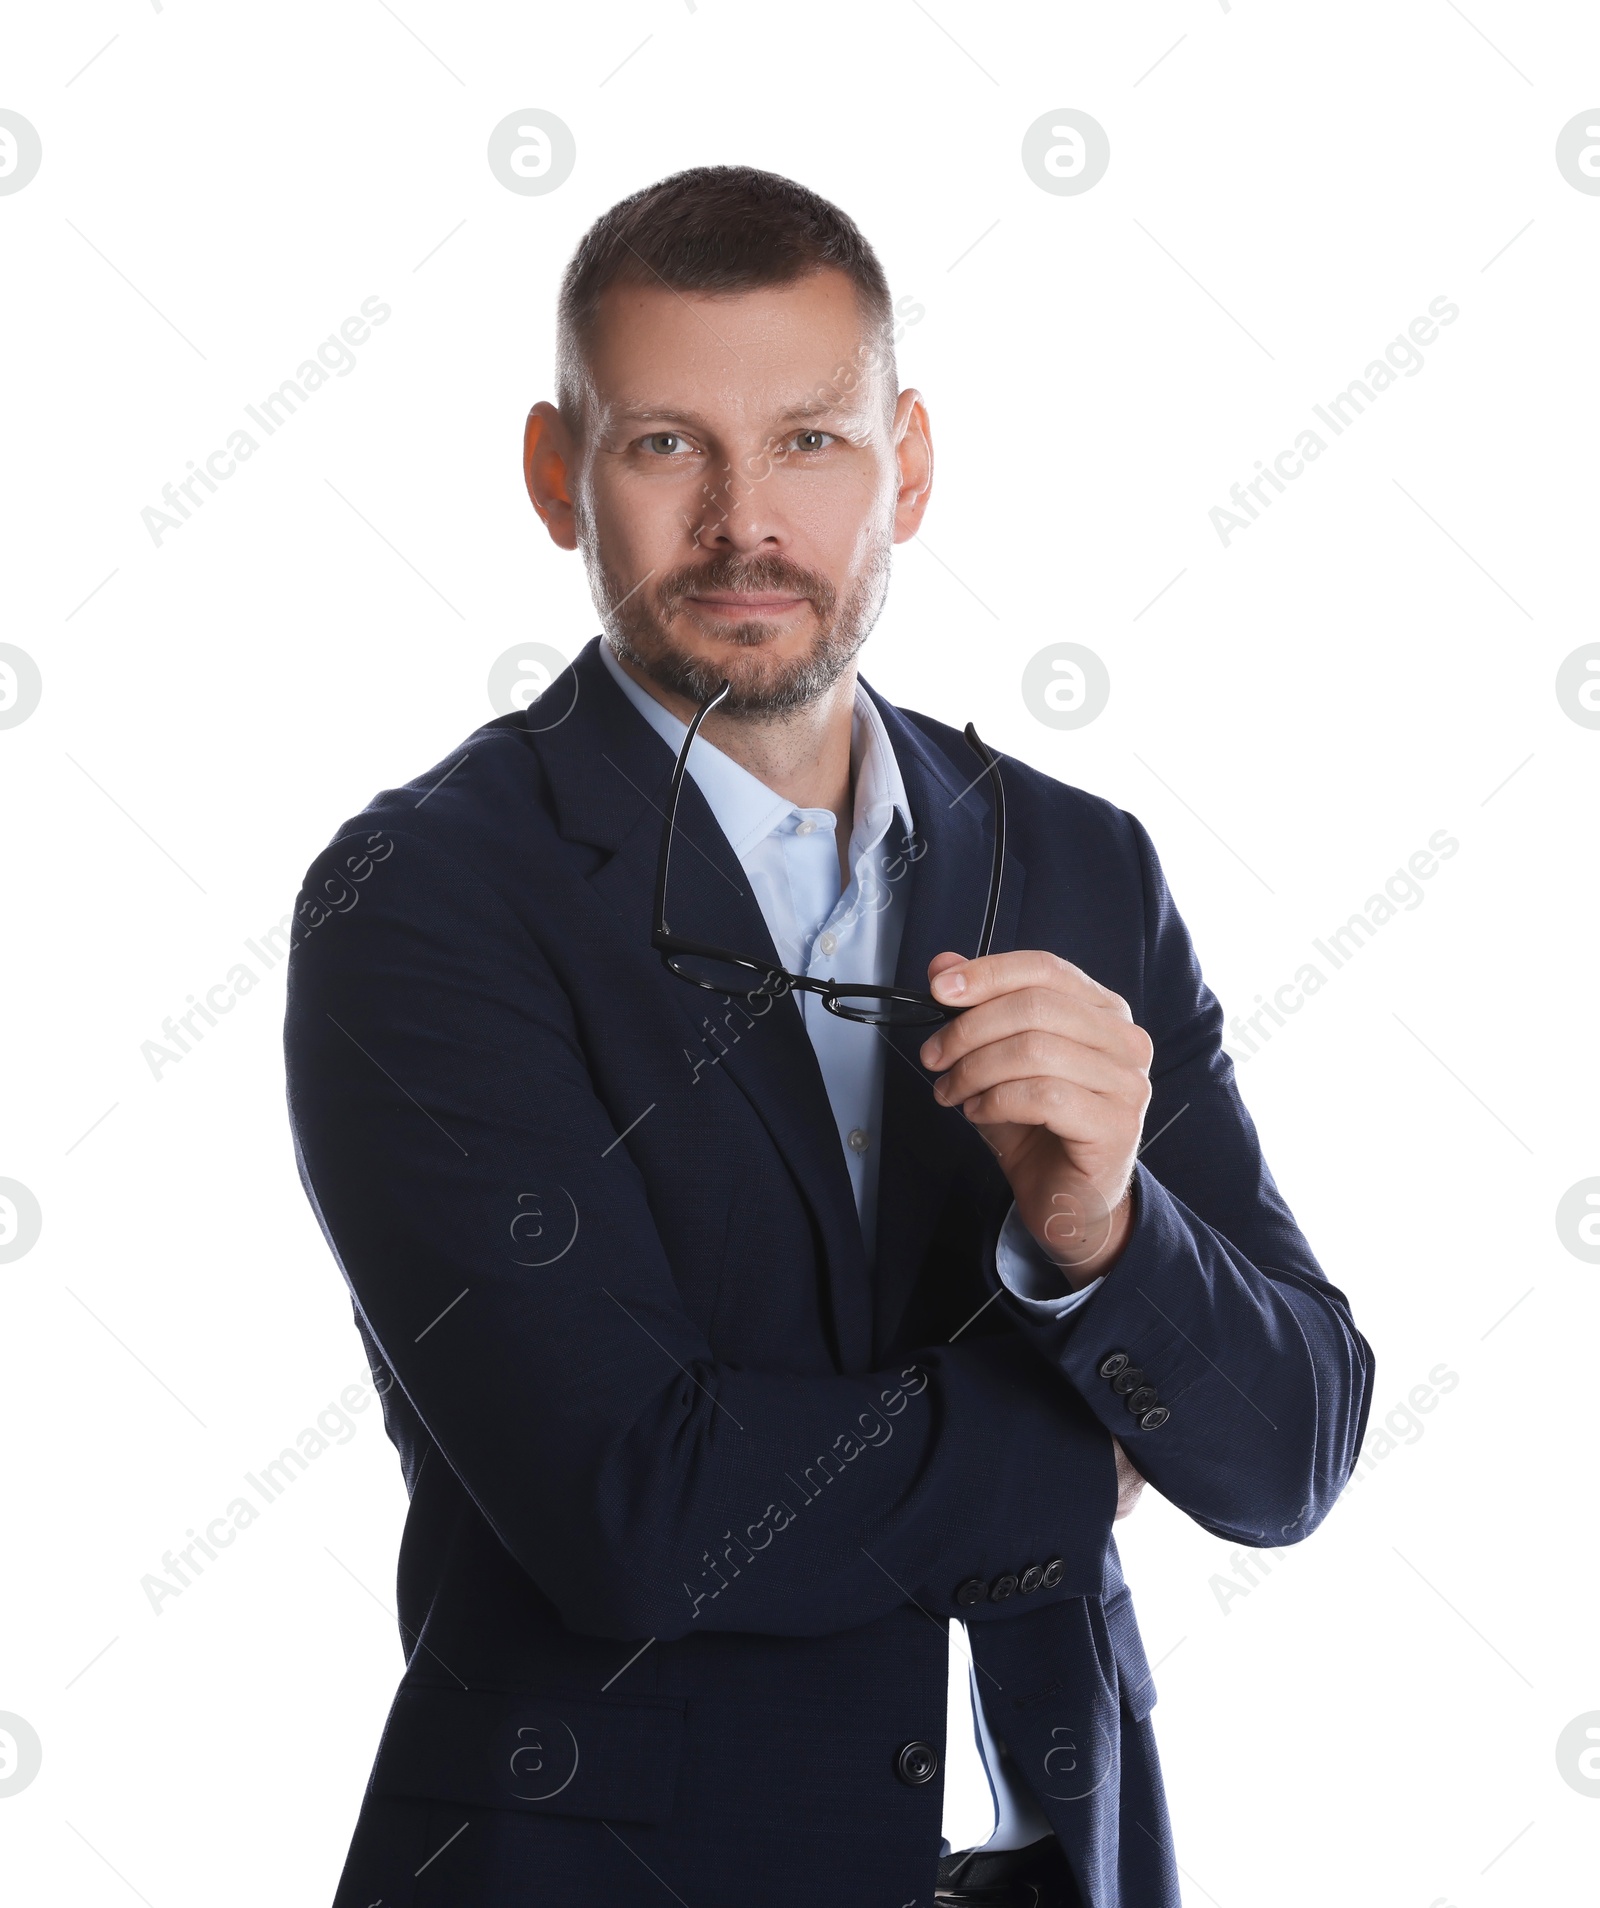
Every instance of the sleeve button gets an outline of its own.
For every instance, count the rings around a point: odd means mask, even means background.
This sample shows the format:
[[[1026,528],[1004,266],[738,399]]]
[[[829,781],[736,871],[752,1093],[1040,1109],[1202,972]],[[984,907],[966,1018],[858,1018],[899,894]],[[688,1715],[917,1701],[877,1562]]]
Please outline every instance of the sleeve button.
[[[1043,1566],[1033,1565],[1024,1570],[1019,1580],[1018,1589],[1023,1594],[1031,1594],[1042,1586],[1044,1577]]]
[[[1113,1379],[1129,1365],[1130,1361],[1128,1354],[1120,1351],[1114,1351],[1103,1358],[1098,1368],[1098,1375],[1107,1380]]]
[[[1146,1412],[1158,1403],[1158,1395],[1155,1387],[1145,1383],[1127,1395],[1126,1402],[1129,1410],[1137,1416]]]
[[[1114,1376],[1111,1382],[1111,1388],[1115,1394],[1125,1397],[1137,1390],[1145,1382],[1145,1375],[1141,1369],[1135,1366],[1127,1365]]]
[[[990,1598],[995,1601],[1005,1600],[1015,1593],[1018,1587],[1018,1579],[1015,1574],[1005,1573],[996,1578],[990,1589]]]
[[[1044,1567],[1041,1581],[1043,1587],[1053,1589],[1063,1581],[1066,1573],[1066,1564],[1064,1559],[1056,1557],[1048,1561]]]
[[[982,1579],[969,1579],[960,1584],[955,1593],[955,1600],[962,1608],[970,1608],[986,1600],[989,1594],[988,1585]]]
[[[1140,1430],[1151,1431],[1158,1429],[1168,1421],[1171,1414],[1168,1408],[1162,1405],[1157,1406],[1143,1413],[1138,1420]]]

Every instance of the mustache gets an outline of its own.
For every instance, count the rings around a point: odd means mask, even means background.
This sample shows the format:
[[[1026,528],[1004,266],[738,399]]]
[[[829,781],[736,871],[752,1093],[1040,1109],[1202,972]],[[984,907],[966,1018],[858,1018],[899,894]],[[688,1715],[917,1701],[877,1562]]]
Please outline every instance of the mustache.
[[[658,586],[658,599],[663,609],[674,611],[689,597],[707,591],[785,592],[810,598],[819,618],[826,621],[833,613],[838,593],[826,577],[774,553],[749,557],[729,552],[702,562],[684,565],[664,576]],[[759,618],[759,611],[752,611],[752,618]]]

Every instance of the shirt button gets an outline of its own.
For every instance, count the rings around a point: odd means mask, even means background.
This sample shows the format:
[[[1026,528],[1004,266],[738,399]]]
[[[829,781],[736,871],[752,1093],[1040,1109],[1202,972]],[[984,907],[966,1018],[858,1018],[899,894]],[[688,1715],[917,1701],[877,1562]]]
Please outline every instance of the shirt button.
[[[815,832],[817,824],[810,820],[802,820],[796,826],[795,833],[800,836],[808,836]]]
[[[817,949],[823,956],[832,956],[835,952],[838,944],[836,936],[832,932],[825,931],[818,936]]]
[[[847,1143],[851,1150],[858,1154],[863,1154],[868,1150],[870,1143],[870,1137],[864,1129],[856,1128],[848,1134]]]

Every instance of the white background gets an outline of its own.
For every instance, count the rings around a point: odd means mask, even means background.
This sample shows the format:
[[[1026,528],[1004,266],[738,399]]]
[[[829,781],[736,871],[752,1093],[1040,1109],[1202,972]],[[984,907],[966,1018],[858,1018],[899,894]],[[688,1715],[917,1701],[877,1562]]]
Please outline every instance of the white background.
[[[0,1170],[40,1200],[42,1238],[0,1271],[7,1443],[1,1704],[42,1738],[41,1775],[0,1805],[7,1895],[15,1901],[282,1904],[329,1899],[400,1664],[390,1591],[405,1496],[375,1410],[157,1617],[139,1582],[365,1368],[342,1285],[295,1179],[281,1092],[281,966],[159,1081],[140,1049],[291,906],[302,870],[339,821],[489,719],[489,666],[519,641],[575,653],[596,627],[578,563],[545,540],[519,483],[520,421],[550,386],[554,291],[576,238],[615,198],[687,163],[748,161],[798,176],[854,215],[921,316],[901,341],[901,375],[928,398],[940,460],[923,546],[906,546],[865,667],[876,687],[1133,810],[1147,823],[1224,1006],[1247,1013],[1440,828],[1461,843],[1424,891],[1239,1071],[1277,1177],[1378,1355],[1373,1428],[1442,1362],[1460,1383],[1368,1468],[1311,1544],[1242,1579],[1226,1550],[1147,1492],[1123,1545],[1162,1699],[1155,1713],[1190,1908],[1462,1908],[1568,1898],[1591,1877],[1600,1804],[1562,1781],[1556,1737],[1600,1701],[1594,1600],[1592,1352],[1600,1275],[1557,1238],[1557,1199],[1600,1167],[1593,1103],[1597,731],[1568,718],[1554,692],[1560,660],[1594,639],[1595,301],[1600,205],[1557,171],[1556,133],[1600,96],[1600,18],[1576,5],[1168,0],[1128,9],[657,0],[567,8],[372,0],[250,8],[110,0],[12,17],[0,101],[38,127],[44,166],[0,207],[5,296],[7,608],[1,632],[43,671],[38,711],[0,734],[10,932]],[[155,545],[139,516],[373,294],[393,317],[183,528]],[[1461,314],[1250,530],[1223,544],[1207,516],[1439,296]],[[1105,714],[1070,734],[1036,722],[1019,694],[1025,662],[1062,639],[1091,646],[1111,672]],[[572,177],[544,197],[509,193],[485,163],[489,129],[528,105],[560,115],[578,146]],[[1093,114],[1110,135],[1110,171],[1080,197],[1042,192],[1020,164],[1024,129],[1062,105]]]

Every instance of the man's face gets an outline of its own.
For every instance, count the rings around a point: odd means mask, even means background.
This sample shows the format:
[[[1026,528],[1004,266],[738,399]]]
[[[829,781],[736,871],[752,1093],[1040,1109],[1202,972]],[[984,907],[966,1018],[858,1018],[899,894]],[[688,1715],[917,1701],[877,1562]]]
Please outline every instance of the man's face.
[[[571,447],[567,473],[574,529],[608,636],[620,654],[669,691],[698,704],[729,680],[728,714],[777,715],[820,696],[845,672],[878,616],[887,585],[891,544],[916,532],[930,473],[925,415],[914,391],[895,399],[847,275],[831,269],[784,286],[725,296],[682,294],[662,286],[614,286],[605,294],[588,362],[591,390],[583,441]]]

